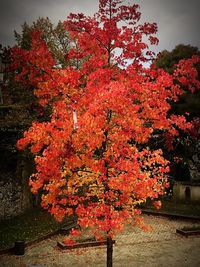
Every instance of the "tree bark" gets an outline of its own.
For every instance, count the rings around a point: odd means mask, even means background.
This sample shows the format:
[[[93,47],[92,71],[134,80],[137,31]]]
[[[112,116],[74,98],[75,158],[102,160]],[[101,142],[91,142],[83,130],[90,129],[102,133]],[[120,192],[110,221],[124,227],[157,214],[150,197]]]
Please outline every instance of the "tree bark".
[[[107,237],[107,267],[112,267],[113,265],[113,244],[112,239],[113,238]]]

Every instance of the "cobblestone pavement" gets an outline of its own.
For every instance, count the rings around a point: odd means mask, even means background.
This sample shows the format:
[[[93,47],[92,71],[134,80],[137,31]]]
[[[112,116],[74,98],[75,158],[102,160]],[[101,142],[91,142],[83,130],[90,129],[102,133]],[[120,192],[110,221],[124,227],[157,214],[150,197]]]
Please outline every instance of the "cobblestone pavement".
[[[200,225],[200,222],[195,222],[176,219],[171,219],[164,217],[152,216],[144,215],[145,221],[150,224],[154,229],[150,232],[143,232],[138,229],[128,229],[116,238],[116,245],[114,245],[113,266],[116,267],[194,267],[200,267],[200,236],[183,237],[177,234],[176,233],[176,229],[186,226],[191,226]],[[64,237],[59,236],[59,235],[27,248],[25,255],[21,256],[9,255],[0,255],[0,266],[3,267],[55,267],[106,267],[106,247],[86,248],[67,251],[61,251],[56,246],[56,242]]]

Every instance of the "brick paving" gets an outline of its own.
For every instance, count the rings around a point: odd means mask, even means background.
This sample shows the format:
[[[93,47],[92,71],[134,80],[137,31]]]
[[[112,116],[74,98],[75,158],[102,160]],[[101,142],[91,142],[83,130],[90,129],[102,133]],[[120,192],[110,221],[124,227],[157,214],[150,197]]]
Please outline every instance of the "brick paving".
[[[144,215],[145,221],[151,225],[153,229],[151,232],[143,232],[138,229],[128,229],[116,238],[116,245],[114,246],[113,265],[115,267],[196,267],[200,267],[200,236],[192,236],[187,238],[176,234],[176,229],[186,226],[195,226],[200,225],[200,221],[189,221],[178,219],[173,220],[165,217]],[[26,253],[22,256],[8,255],[0,255],[0,267],[31,267],[35,266],[50,267],[106,267],[106,248],[104,247],[87,248],[68,251],[61,251],[56,246],[57,241],[60,241],[63,237],[59,235],[43,241],[26,249]]]

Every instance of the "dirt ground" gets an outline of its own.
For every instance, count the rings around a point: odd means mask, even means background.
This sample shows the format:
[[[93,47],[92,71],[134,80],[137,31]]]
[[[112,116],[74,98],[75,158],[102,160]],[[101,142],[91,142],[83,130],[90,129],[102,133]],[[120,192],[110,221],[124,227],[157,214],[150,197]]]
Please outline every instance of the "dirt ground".
[[[177,234],[176,233],[176,229],[186,226],[193,226],[200,225],[200,222],[172,219],[164,217],[152,216],[145,215],[144,218],[154,229],[150,232],[143,232],[138,229],[128,229],[116,238],[116,243],[114,246],[113,267],[196,267],[200,267],[200,236],[183,237]],[[106,247],[85,248],[68,251],[63,251],[57,248],[56,243],[64,237],[59,235],[27,248],[24,256],[7,255],[0,255],[0,266],[3,267],[70,267],[106,267]]]

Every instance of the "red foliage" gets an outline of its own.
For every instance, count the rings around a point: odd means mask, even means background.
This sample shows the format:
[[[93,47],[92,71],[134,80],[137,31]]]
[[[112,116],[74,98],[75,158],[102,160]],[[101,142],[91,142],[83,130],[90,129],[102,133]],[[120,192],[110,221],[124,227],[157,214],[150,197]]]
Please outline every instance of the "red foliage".
[[[39,188],[43,188],[42,206],[50,211],[58,220],[62,220],[65,215],[77,214],[79,226],[95,228],[94,232],[99,238],[99,232],[106,232],[110,237],[122,230],[125,224],[134,222],[145,228],[138,216],[139,215],[138,204],[145,202],[147,198],[156,199],[163,194],[167,186],[166,174],[169,170],[168,163],[163,157],[161,150],[152,151],[147,148],[141,149],[149,140],[154,130],[168,131],[170,136],[178,135],[178,129],[187,129],[190,125],[183,116],[168,116],[171,101],[176,101],[183,92],[176,80],[189,86],[198,87],[195,70],[193,66],[200,58],[193,58],[188,61],[181,61],[173,75],[153,68],[143,69],[141,62],[146,62],[152,53],[145,50],[149,47],[143,40],[143,36],[149,36],[150,42],[156,44],[158,40],[153,37],[157,30],[156,24],[146,23],[142,25],[138,23],[140,16],[138,5],[130,6],[121,5],[121,1],[101,0],[98,14],[93,17],[87,17],[82,14],[75,15],[71,13],[65,24],[75,45],[71,49],[65,59],[70,61],[75,60],[80,63],[61,70],[55,63],[47,47],[38,34],[33,33],[31,50],[25,51],[19,48],[13,48],[14,64],[20,71],[16,78],[34,85],[36,94],[43,105],[48,104],[52,106],[52,114],[49,122],[38,123],[34,122],[31,127],[18,142],[18,149],[24,149],[28,145],[35,156],[36,172],[31,178],[30,183],[34,194]],[[125,66],[128,59],[132,63],[126,68],[121,69],[118,65]],[[155,202],[156,207],[160,206],[160,202]],[[77,123],[73,124],[76,115]]]

